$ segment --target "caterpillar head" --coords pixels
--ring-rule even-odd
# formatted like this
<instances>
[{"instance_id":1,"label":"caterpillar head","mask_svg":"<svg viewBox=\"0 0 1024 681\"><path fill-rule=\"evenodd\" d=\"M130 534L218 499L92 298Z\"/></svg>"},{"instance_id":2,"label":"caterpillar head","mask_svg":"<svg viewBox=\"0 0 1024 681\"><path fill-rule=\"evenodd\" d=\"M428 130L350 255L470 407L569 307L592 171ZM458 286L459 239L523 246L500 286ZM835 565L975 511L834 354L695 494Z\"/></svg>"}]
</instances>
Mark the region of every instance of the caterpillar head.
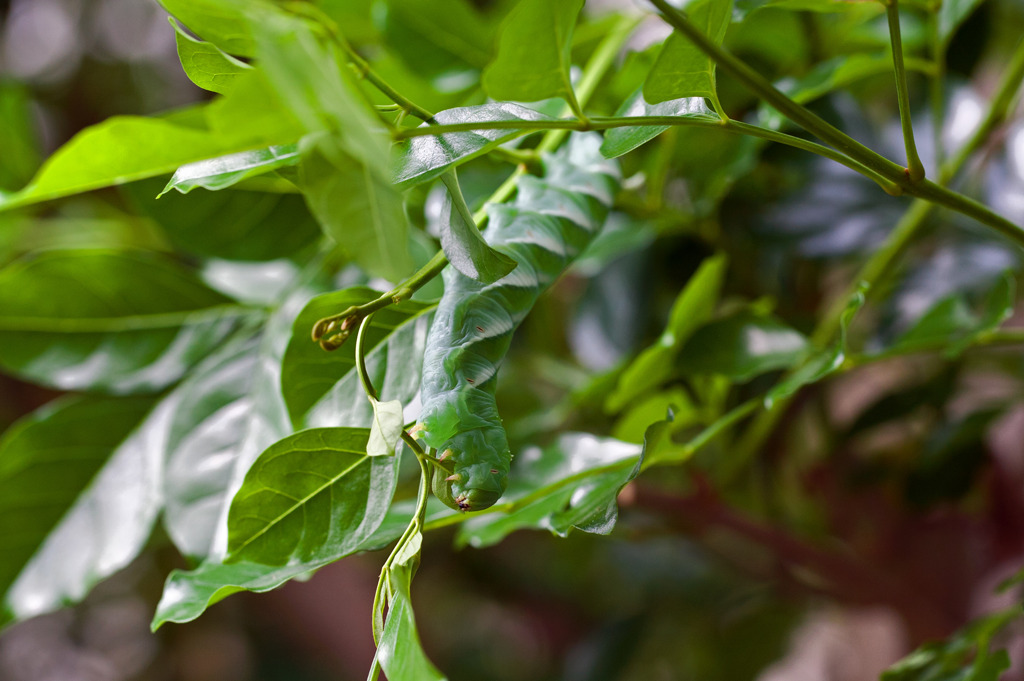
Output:
<instances>
[{"instance_id":1,"label":"caterpillar head","mask_svg":"<svg viewBox=\"0 0 1024 681\"><path fill-rule=\"evenodd\" d=\"M469 490L454 497L455 503L458 509L465 512L481 510L489 507L496 503L501 496L501 492L496 493L490 490L477 488Z\"/></svg>"},{"instance_id":2,"label":"caterpillar head","mask_svg":"<svg viewBox=\"0 0 1024 681\"><path fill-rule=\"evenodd\" d=\"M465 512L481 510L491 506L499 500L504 491L506 474L486 463L473 464L459 467L457 472L452 472L445 477L445 471L455 471L453 455L447 456L443 453L439 460L442 466L434 472L432 483L433 492L439 499L451 508Z\"/></svg>"}]
</instances>

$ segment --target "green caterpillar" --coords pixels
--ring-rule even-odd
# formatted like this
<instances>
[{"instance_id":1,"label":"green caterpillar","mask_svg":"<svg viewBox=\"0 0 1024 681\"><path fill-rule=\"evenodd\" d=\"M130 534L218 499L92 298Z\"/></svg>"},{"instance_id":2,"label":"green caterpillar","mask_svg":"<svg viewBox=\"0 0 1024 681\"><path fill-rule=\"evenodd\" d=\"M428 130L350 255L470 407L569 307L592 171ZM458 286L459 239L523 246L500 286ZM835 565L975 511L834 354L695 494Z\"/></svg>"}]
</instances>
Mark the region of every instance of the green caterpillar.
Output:
<instances>
[{"instance_id":1,"label":"green caterpillar","mask_svg":"<svg viewBox=\"0 0 1024 681\"><path fill-rule=\"evenodd\" d=\"M435 495L450 507L463 511L478 510L494 505L505 490L511 454L495 401L496 373L510 345L512 335L542 293L588 245L604 223L619 183L619 167L599 154L600 136L592 134L574 134L563 149L544 158L545 177L523 176L518 183L515 202L490 206L486 239L493 248L513 258L519 264L507 277L487 285L462 275L451 266L444 271L445 290L427 338L422 376L420 425L422 441L439 452L439 465L434 472L432 486Z\"/></svg>"}]
</instances>

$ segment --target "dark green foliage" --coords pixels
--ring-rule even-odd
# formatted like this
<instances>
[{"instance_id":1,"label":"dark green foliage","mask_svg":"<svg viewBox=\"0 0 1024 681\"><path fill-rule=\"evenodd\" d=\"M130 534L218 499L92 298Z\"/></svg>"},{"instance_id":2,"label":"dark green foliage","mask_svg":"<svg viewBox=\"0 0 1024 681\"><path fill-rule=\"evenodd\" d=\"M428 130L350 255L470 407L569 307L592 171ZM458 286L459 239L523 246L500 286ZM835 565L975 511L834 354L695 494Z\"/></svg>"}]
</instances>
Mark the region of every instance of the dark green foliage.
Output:
<instances>
[{"instance_id":1,"label":"dark green foliage","mask_svg":"<svg viewBox=\"0 0 1024 681\"><path fill-rule=\"evenodd\" d=\"M859 673L917 649L882 675L883 681L994 681L1014 675L1007 650L1019 649L1019 615L991 593L1022 555L1020 444L1024 367L1017 286L1024 257L1024 130L1019 93L1024 74L1023 14L1013 0L876 3L835 0L654 0L637 4L557 0L160 0L160 4L50 0L1 9L0 156L0 628L72 605L77 612L24 626L33 671L59 677L72 656L140 678L192 671L184 656L194 649L243 678L386 676L388 680L689 678L712 681ZM366 554L308 583L301 617L286 596L238 600L180 634L163 632L132 649L100 640L115 620L127 643L141 602L156 609L152 626L193 620L236 591L265 592L310 576L351 554ZM295 639L343 654L348 670L316 668ZM11 650L0 640L0 678L23 678ZM891 645L865 646L858 631L867 620ZM214 631L230 645L195 645L197 631Z\"/></svg>"}]
</instances>

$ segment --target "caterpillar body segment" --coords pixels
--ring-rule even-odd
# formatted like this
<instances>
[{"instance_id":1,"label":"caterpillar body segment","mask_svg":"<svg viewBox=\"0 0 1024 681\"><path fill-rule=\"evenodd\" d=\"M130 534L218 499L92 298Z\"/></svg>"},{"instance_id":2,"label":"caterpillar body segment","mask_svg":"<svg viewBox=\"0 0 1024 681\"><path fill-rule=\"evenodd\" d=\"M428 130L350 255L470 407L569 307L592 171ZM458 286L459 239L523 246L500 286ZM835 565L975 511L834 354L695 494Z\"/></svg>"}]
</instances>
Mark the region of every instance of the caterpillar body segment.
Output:
<instances>
[{"instance_id":1,"label":"caterpillar body segment","mask_svg":"<svg viewBox=\"0 0 1024 681\"><path fill-rule=\"evenodd\" d=\"M508 204L491 206L485 239L495 249L513 258L518 266L504 278L486 285L447 267L443 274L445 289L427 339L421 387L421 440L438 452L438 465L434 467L432 486L435 495L450 507L465 511L484 509L494 504L504 492L511 460L507 438L495 401L496 374L510 346L513 333L532 308L538 298L591 242L608 215L620 178L617 164L600 155L600 136L593 134L574 134L564 149L545 157L545 177L523 176L518 183L516 200Z\"/></svg>"}]
</instances>

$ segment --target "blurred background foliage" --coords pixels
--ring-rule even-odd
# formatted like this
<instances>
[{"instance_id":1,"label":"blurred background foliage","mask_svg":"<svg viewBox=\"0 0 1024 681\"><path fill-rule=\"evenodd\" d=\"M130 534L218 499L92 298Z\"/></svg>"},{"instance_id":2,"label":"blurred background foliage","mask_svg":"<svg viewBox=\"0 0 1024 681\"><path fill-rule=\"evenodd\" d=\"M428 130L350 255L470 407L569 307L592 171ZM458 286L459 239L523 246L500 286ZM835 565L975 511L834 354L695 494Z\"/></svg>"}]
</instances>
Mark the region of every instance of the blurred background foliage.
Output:
<instances>
[{"instance_id":1,"label":"blurred background foliage","mask_svg":"<svg viewBox=\"0 0 1024 681\"><path fill-rule=\"evenodd\" d=\"M970 621L1013 603L1014 594L995 589L1024 562L1024 365L1019 347L894 355L801 391L774 437L738 483L720 487L718 465L732 442L715 442L688 470L668 469L625 490L618 527L611 537L519 532L492 548L454 548L454 531L430 532L413 594L426 649L452 679L866 681L926 640L945 639ZM677 128L622 160L628 191L604 249L595 250L537 306L517 337L499 387L499 403L516 447L567 428L641 442L644 428L672 407L679 427L707 423L706 405L730 406L762 393L792 360L760 356L741 345L752 323L761 333L810 333L823 305L843 290L864 255L878 246L908 204L845 168L798 151L699 128ZM381 554L352 557L272 593L235 595L190 624L148 629L166 572L186 563L159 535L141 558L71 609L18 624L0 637L0 677L6 681L187 681L362 679L373 653L367 620ZM16 190L77 130L119 114L154 114L208 98L182 74L166 12L149 0L12 0L0 4L0 190ZM201 272L206 283L232 297L270 301L317 251L319 232L301 197L254 183L229 191L155 197L164 180L131 184L0 216L0 265L45 249L126 248L158 253ZM789 91L803 92L815 111L892 159L903 156L884 14L871 2L836 13L801 12L740 2L725 45ZM941 210L855 320L849 344L865 357L978 328L1021 267L1020 252L957 215ZM493 54L496 28L513 1L321 0L348 38L397 89L432 111L483 102L479 75ZM924 163L934 169L936 139L953 148L978 117L1024 27L1024 5L1018 0L985 0L950 37L944 122L935 133L928 106L914 112ZM625 363L661 335L674 299L708 255L726 252L729 269L713 331L697 332L651 389L610 409L608 400ZM1024 118L1019 109L970 168L960 187L1019 224L1024 223ZM590 108L610 115L629 97L653 62L667 29L654 18L643 23ZM910 59L912 102L927 102L927 23L921 6L907 2L903 38ZM61 394L0 374L0 429ZM631 3L589 1L573 42L574 63L582 62L609 28L606 15ZM729 116L770 121L771 113L723 74L718 91ZM505 176L495 162L481 158L461 180L470 204L487 195ZM417 188L407 206L413 223L429 231L440 198ZM1024 678L1024 634L1011 626L1000 634L1015 664L1004 678ZM368 281L331 254L324 288ZM933 654L970 661L975 637ZM848 83L822 67L854 54Z\"/></svg>"}]
</instances>

